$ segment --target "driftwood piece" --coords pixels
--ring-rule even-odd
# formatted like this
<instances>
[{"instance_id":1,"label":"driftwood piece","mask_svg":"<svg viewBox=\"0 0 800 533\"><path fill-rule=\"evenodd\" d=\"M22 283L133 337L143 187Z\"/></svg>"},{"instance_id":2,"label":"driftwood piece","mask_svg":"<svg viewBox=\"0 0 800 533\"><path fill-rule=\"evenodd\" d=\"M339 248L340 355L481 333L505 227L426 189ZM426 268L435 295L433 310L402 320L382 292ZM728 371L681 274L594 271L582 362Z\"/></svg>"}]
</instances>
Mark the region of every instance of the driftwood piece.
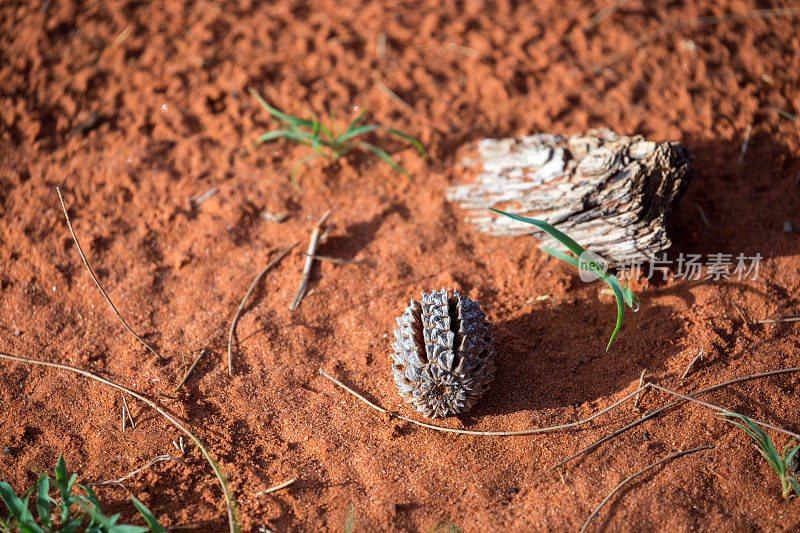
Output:
<instances>
[{"instance_id":1,"label":"driftwood piece","mask_svg":"<svg viewBox=\"0 0 800 533\"><path fill-rule=\"evenodd\" d=\"M489 207L543 220L562 230L588 249L604 257L611 266L634 260L645 261L672 244L665 230L665 217L673 201L685 188L692 176L691 157L687 148L677 142L658 143L645 140L642 136L620 136L607 128L564 137L558 135L540 134L513 139L483 139L477 144L478 159L465 162L480 169L470 182L450 187L448 199L459 203L468 213L465 219L480 231L495 235L508 236L530 234L542 240L543 244L561 249L557 243L535 227L488 211Z\"/></svg>"}]
</instances>

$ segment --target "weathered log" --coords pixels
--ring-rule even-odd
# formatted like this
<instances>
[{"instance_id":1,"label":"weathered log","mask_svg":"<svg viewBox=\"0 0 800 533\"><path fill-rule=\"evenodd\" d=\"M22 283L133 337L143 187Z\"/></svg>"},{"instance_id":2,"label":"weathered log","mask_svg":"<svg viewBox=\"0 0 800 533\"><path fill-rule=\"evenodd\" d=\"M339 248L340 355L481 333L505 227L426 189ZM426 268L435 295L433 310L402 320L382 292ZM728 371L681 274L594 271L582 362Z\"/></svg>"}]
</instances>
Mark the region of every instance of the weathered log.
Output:
<instances>
[{"instance_id":1,"label":"weathered log","mask_svg":"<svg viewBox=\"0 0 800 533\"><path fill-rule=\"evenodd\" d=\"M665 229L665 217L674 201L692 178L691 156L687 148L677 142L652 143L641 136L626 137L605 128L567 137L545 134L503 139L483 139L477 143L478 159L463 161L467 169L478 168L479 172L467 172L467 183L451 186L447 198L458 203L469 213L465 219L482 232L504 236L532 234L545 244L560 249L555 241L533 226L487 211L490 207L546 221L569 235L586 248L601 255L613 266L629 261L645 261L672 244Z\"/></svg>"}]
</instances>

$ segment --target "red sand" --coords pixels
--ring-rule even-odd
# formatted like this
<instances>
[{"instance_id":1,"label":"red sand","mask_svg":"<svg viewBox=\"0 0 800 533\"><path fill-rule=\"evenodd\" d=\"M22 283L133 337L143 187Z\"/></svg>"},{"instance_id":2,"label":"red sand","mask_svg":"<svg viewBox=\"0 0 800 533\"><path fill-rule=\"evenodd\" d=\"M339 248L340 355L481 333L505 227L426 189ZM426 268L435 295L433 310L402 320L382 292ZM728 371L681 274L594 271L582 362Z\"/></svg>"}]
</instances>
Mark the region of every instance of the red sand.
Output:
<instances>
[{"instance_id":1,"label":"red sand","mask_svg":"<svg viewBox=\"0 0 800 533\"><path fill-rule=\"evenodd\" d=\"M713 443L717 448L681 458L634 481L594 521L595 530L794 530L800 527L800 502L781 500L778 482L745 435L700 406L680 407L629 432L552 474L546 468L640 415L629 404L586 428L527 437L491 438L442 434L400 423L368 410L317 373L322 367L386 408L414 417L391 382L388 353L395 319L410 298L437 287L459 287L479 300L496 327L498 370L495 384L468 417L441 422L450 427L517 430L578 420L635 390L641 370L662 386L688 391L751 373L800 365L798 325L744 325L732 303L754 318L799 311L798 233L782 231L786 219L798 228L800 129L770 107L800 113L798 17L744 20L677 31L630 51L637 39L673 22L773 6L752 2L629 4L588 32L580 28L609 2L433 2L279 1L270 6L175 1L119 2L4 2L0 14L0 351L92 369L161 401L201 436L232 481L245 531L340 531L353 505L356 531L426 531L446 521L466 531L576 530L612 486L634 471L677 450ZM764 257L757 281L642 281L634 285L642 301L608 353L604 349L616 313L612 298L540 252L530 238L499 239L475 233L444 198L447 186L459 177L457 149L484 136L578 131L601 126L658 140L681 140L696 154L696 178L670 218L673 257L680 253L760 253ZM116 479L162 453L173 453L178 431L137 401L131 401L138 428L121 433L119 393L64 372L0 361L0 477L21 491L62 454L83 481ZM296 194L286 176L305 149L280 142L240 152L274 124L245 91L253 86L281 109L300 114L306 104L320 116L333 109L343 123L358 107L369 109L369 120L413 133L431 150L429 162L396 140L377 137L416 177L409 180L372 155L355 153L339 165L310 165ZM140 497L166 525L224 532L227 522L219 486L197 450L190 446L185 465L163 462L117 486L98 488L109 509L140 524L128 497ZM798 375L745 383L708 395L707 400L798 432ZM320 263L307 294L296 313L287 309L299 282L305 243L318 216L333 207L332 230L320 254L377 262L377 268ZM60 211L55 186L61 186L87 256L123 316L167 358L161 363L123 330L82 266ZM233 379L227 375L225 350L230 319L252 278L274 252L297 240L304 242L255 291L238 326ZM202 347L209 351L176 400L164 400ZM707 355L684 381L679 377L702 345ZM294 476L292 487L267 496L254 494ZM619 50L625 57L597 75L593 68ZM748 123L753 129L744 163L736 162ZM290 214L282 225L260 218L262 210ZM189 201L214 187L219 192L194 210ZM100 122L88 132L72 131L95 112ZM667 398L648 392L641 405L652 410ZM381 83L396 93L410 108L388 98ZM702 225L695 204L707 214L712 227Z\"/></svg>"}]
</instances>

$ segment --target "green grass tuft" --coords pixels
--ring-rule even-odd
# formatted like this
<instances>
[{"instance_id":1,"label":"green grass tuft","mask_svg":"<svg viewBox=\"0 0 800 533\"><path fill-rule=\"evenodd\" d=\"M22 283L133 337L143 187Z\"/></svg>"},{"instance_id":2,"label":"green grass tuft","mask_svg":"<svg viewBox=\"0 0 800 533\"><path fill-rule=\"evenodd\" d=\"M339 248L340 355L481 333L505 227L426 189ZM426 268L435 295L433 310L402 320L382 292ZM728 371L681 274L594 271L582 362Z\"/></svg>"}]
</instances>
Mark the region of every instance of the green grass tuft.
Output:
<instances>
[{"instance_id":1,"label":"green grass tuft","mask_svg":"<svg viewBox=\"0 0 800 533\"><path fill-rule=\"evenodd\" d=\"M0 498L9 512L6 518L0 517L0 533L49 533L53 532L68 533L80 531L90 533L166 533L166 529L160 525L151 512L137 498L132 498L135 505L144 518L149 527L117 524L120 514L106 516L102 513L100 503L94 491L88 486L76 484L77 474L70 475L67 471L63 456L59 455L55 471L55 481L58 499L50 496L51 477L45 473L40 476L36 484L20 498L8 483L0 481ZM36 517L30 510L30 499L35 494ZM84 494L75 494L72 490L76 487L80 488Z\"/></svg>"},{"instance_id":2,"label":"green grass tuft","mask_svg":"<svg viewBox=\"0 0 800 533\"><path fill-rule=\"evenodd\" d=\"M602 266L593 261L586 262L578 260L587 251L570 237L546 222L490 208L490 210L513 219L533 225L544 231L563 244L576 256L574 257L545 246L539 247L545 252L579 269L590 271L599 279L610 286L615 296L617 304L617 318L615 328L606 348L607 351L621 328L626 304L636 311L639 307L639 300L626 284L623 288L616 276L607 273Z\"/></svg>"},{"instance_id":3,"label":"green grass tuft","mask_svg":"<svg viewBox=\"0 0 800 533\"><path fill-rule=\"evenodd\" d=\"M341 134L336 130L335 119L332 112L330 126L323 125L310 111L311 119L306 119L289 115L269 105L252 87L249 91L269 114L281 124L280 129L265 133L258 137L256 144L282 139L288 140L311 148L313 152L300 159L293 167L290 177L293 187L297 189L296 175L302 166L313 159L322 158L335 161L345 156L355 148L362 148L373 152L397 171L409 177L408 172L395 162L391 156L381 148L371 143L360 140L357 138L380 129L413 145L422 157L428 157L426 152L419 141L400 131L381 125L362 125L366 111L361 111Z\"/></svg>"},{"instance_id":4,"label":"green grass tuft","mask_svg":"<svg viewBox=\"0 0 800 533\"><path fill-rule=\"evenodd\" d=\"M740 428L756 441L756 448L777 474L781 483L783 499L789 499L793 494L800 497L800 485L797 479L789 473L788 466L792 459L800 449L799 445L790 450L792 442L785 447L782 454L778 452L769 436L760 428L744 415L726 412L721 412L720 416L726 421Z\"/></svg>"}]
</instances>

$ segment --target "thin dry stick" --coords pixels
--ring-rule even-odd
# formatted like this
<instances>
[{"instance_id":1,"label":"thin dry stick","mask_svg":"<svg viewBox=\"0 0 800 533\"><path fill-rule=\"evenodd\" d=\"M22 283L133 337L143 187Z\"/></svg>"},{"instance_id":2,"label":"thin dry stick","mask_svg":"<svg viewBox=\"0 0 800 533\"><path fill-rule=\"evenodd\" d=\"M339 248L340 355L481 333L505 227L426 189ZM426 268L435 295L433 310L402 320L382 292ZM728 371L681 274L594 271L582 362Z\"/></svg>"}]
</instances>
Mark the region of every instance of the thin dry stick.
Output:
<instances>
[{"instance_id":1,"label":"thin dry stick","mask_svg":"<svg viewBox=\"0 0 800 533\"><path fill-rule=\"evenodd\" d=\"M126 430L126 412L124 404L123 404L121 409L122 413L121 412L122 418L122 433L124 434Z\"/></svg>"},{"instance_id":2,"label":"thin dry stick","mask_svg":"<svg viewBox=\"0 0 800 533\"><path fill-rule=\"evenodd\" d=\"M332 262L338 264L347 264L364 265L374 267L377 265L373 262L369 261L353 260L349 260L331 257L327 256L315 255L309 255L306 251L302 254L316 260L320 260Z\"/></svg>"},{"instance_id":3,"label":"thin dry stick","mask_svg":"<svg viewBox=\"0 0 800 533\"><path fill-rule=\"evenodd\" d=\"M313 266L314 259L313 258L320 240L321 230L331 213L330 209L322 215L312 232L307 252L307 256L303 271L301 283L298 292L289 307L292 312L297 308L305 292L310 279L311 270Z\"/></svg>"},{"instance_id":4,"label":"thin dry stick","mask_svg":"<svg viewBox=\"0 0 800 533\"><path fill-rule=\"evenodd\" d=\"M228 366L229 374L233 376L232 361L232 343L235 329L246 302L249 297L262 277L273 268L296 247L299 243L296 242L287 248L279 254L256 276L246 292L235 313L231 326L228 339Z\"/></svg>"},{"instance_id":5,"label":"thin dry stick","mask_svg":"<svg viewBox=\"0 0 800 533\"><path fill-rule=\"evenodd\" d=\"M747 152L751 133L752 128L752 124L748 124L746 130L744 140L741 148L741 152L738 163L742 164L745 156Z\"/></svg>"},{"instance_id":6,"label":"thin dry stick","mask_svg":"<svg viewBox=\"0 0 800 533\"><path fill-rule=\"evenodd\" d=\"M641 373L639 382L638 387L642 392L643 389L643 380L647 370L643 369ZM641 392L636 396L636 398L634 403L634 407L638 409L641 396Z\"/></svg>"},{"instance_id":7,"label":"thin dry stick","mask_svg":"<svg viewBox=\"0 0 800 533\"><path fill-rule=\"evenodd\" d=\"M548 471L552 471L600 445L669 409L686 401L681 399L670 403L649 413L635 421L596 441L580 451L552 466ZM761 378L789 373L800 372L800 367L791 367L793 368L783 369L741 377L712 386L693 393L687 396L694 397L734 384Z\"/></svg>"},{"instance_id":8,"label":"thin dry stick","mask_svg":"<svg viewBox=\"0 0 800 533\"><path fill-rule=\"evenodd\" d=\"M615 487L594 510L590 515L581 529L581 533L585 533L592 520L596 517L599 512L608 501L626 484L636 477L662 464L682 456L701 451L714 448L711 444L687 450L681 451L668 456L640 470L628 477Z\"/></svg>"},{"instance_id":9,"label":"thin dry stick","mask_svg":"<svg viewBox=\"0 0 800 533\"><path fill-rule=\"evenodd\" d=\"M616 2L612 5L602 9L592 16L583 27L583 32L589 32L597 26L604 20L613 14L626 4L630 2L630 0L616 0Z\"/></svg>"},{"instance_id":10,"label":"thin dry stick","mask_svg":"<svg viewBox=\"0 0 800 533\"><path fill-rule=\"evenodd\" d=\"M784 315L773 318L758 320L754 323L759 324L784 323L800 321L800 315Z\"/></svg>"},{"instance_id":11,"label":"thin dry stick","mask_svg":"<svg viewBox=\"0 0 800 533\"><path fill-rule=\"evenodd\" d=\"M90 372L67 365L19 357L0 352L0 358L28 364L54 368L79 374L133 396L152 408L190 438L198 447L206 460L212 468L222 488L227 508L230 532L236 533L240 531L235 515L235 497L228 486L227 481L219 466L199 439L176 419L153 401L141 394L133 390L96 375Z\"/></svg>"},{"instance_id":12,"label":"thin dry stick","mask_svg":"<svg viewBox=\"0 0 800 533\"><path fill-rule=\"evenodd\" d=\"M122 394L123 408L123 416L126 412L132 429L136 429L136 427L135 422L129 407L127 401L125 394Z\"/></svg>"},{"instance_id":13,"label":"thin dry stick","mask_svg":"<svg viewBox=\"0 0 800 533\"><path fill-rule=\"evenodd\" d=\"M698 360L702 360L704 353L704 347L701 346L699 353L692 359L682 375L680 379L685 379L694 366Z\"/></svg>"},{"instance_id":14,"label":"thin dry stick","mask_svg":"<svg viewBox=\"0 0 800 533\"><path fill-rule=\"evenodd\" d=\"M186 382L203 356L204 356L206 352L205 348L203 348L193 362L187 371L182 379L176 387L173 393L176 394L182 387Z\"/></svg>"},{"instance_id":15,"label":"thin dry stick","mask_svg":"<svg viewBox=\"0 0 800 533\"><path fill-rule=\"evenodd\" d=\"M631 52L640 49L647 44L675 31L708 25L752 19L800 15L800 8L777 8L756 10L740 14L730 14L718 16L701 17L693 20L680 22L666 25L654 33L638 39L629 49L613 54L594 69L595 74L617 62Z\"/></svg>"},{"instance_id":16,"label":"thin dry stick","mask_svg":"<svg viewBox=\"0 0 800 533\"><path fill-rule=\"evenodd\" d=\"M187 465L184 461L168 454L164 454L156 457L151 460L145 465L116 480L112 480L97 482L87 483L87 485L96 486L110 484L119 484L142 471L154 464L161 461L175 461Z\"/></svg>"},{"instance_id":17,"label":"thin dry stick","mask_svg":"<svg viewBox=\"0 0 800 533\"><path fill-rule=\"evenodd\" d=\"M732 302L740 317L746 325L750 326L751 324L750 320L749 319L745 314L738 304L736 302Z\"/></svg>"},{"instance_id":18,"label":"thin dry stick","mask_svg":"<svg viewBox=\"0 0 800 533\"><path fill-rule=\"evenodd\" d=\"M650 386L654 388L681 398L687 401L701 405L720 412L728 413L733 415L744 416L735 412L712 403L706 402L661 386L653 383L649 383ZM763 427L783 433L796 439L800 439L800 435L790 431L753 418L749 418L750 421Z\"/></svg>"},{"instance_id":19,"label":"thin dry stick","mask_svg":"<svg viewBox=\"0 0 800 533\"><path fill-rule=\"evenodd\" d=\"M528 430L510 431L485 431L463 430L438 426L417 421L389 411L373 403L320 368L319 373L373 409L384 414L388 414L392 417L423 427L443 432L462 434L488 436L515 436L536 434L570 428L585 424L618 406L633 397L646 387L634 391L615 403L607 407L585 419L579 421L556 426L537 428Z\"/></svg>"},{"instance_id":20,"label":"thin dry stick","mask_svg":"<svg viewBox=\"0 0 800 533\"><path fill-rule=\"evenodd\" d=\"M409 112L413 113L414 108L393 91L381 81L377 80L374 85L390 99L393 102L405 110Z\"/></svg>"},{"instance_id":21,"label":"thin dry stick","mask_svg":"<svg viewBox=\"0 0 800 533\"><path fill-rule=\"evenodd\" d=\"M75 243L81 258L96 285L105 299L124 326L133 336L151 352L160 359L165 359L128 325L101 285L93 270L89 264L76 235L70 220L64 200L59 187L55 187L59 197L69 230Z\"/></svg>"},{"instance_id":22,"label":"thin dry stick","mask_svg":"<svg viewBox=\"0 0 800 533\"><path fill-rule=\"evenodd\" d=\"M702 207L696 202L695 201L694 205L704 225L709 229L711 229L711 226L709 220L706 215Z\"/></svg>"},{"instance_id":23,"label":"thin dry stick","mask_svg":"<svg viewBox=\"0 0 800 533\"><path fill-rule=\"evenodd\" d=\"M292 478L278 485L272 487L261 492L255 494L255 496L265 495L280 490L289 486L297 480L294 478Z\"/></svg>"}]
</instances>

